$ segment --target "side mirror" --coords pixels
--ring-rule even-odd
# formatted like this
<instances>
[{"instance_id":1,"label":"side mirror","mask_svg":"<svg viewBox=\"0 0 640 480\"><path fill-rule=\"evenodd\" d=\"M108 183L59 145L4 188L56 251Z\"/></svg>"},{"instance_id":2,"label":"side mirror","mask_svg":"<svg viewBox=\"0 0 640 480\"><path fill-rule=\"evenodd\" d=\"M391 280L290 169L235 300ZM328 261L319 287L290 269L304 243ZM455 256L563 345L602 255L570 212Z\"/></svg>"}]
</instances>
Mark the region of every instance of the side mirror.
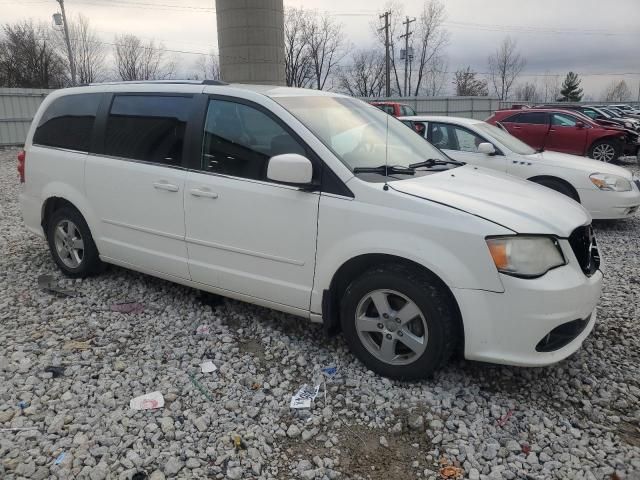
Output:
<instances>
[{"instance_id":1,"label":"side mirror","mask_svg":"<svg viewBox=\"0 0 640 480\"><path fill-rule=\"evenodd\" d=\"M312 183L313 169L311 161L307 158L298 154L289 153L274 156L269 159L267 170L267 178L277 182L299 186L307 186Z\"/></svg>"},{"instance_id":2,"label":"side mirror","mask_svg":"<svg viewBox=\"0 0 640 480\"><path fill-rule=\"evenodd\" d=\"M486 142L485 142L478 144L478 152L483 154L490 155L495 155L496 151L494 145L490 143Z\"/></svg>"},{"instance_id":3,"label":"side mirror","mask_svg":"<svg viewBox=\"0 0 640 480\"><path fill-rule=\"evenodd\" d=\"M585 128L585 123L581 121L577 121L576 123L576 127L579 129Z\"/></svg>"}]
</instances>

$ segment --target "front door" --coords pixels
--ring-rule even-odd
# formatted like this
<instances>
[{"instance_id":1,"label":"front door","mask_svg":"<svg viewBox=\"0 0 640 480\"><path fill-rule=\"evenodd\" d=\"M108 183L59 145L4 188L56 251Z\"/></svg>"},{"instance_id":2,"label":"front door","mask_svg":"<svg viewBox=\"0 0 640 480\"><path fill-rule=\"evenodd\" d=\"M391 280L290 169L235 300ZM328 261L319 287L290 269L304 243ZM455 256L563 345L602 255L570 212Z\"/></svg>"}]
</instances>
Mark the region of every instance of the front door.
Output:
<instances>
[{"instance_id":1,"label":"front door","mask_svg":"<svg viewBox=\"0 0 640 480\"><path fill-rule=\"evenodd\" d=\"M587 129L590 127L573 115L562 113L553 113L551 116L551 126L544 149L577 155L585 155L587 137ZM582 123L581 127L578 122Z\"/></svg>"},{"instance_id":2,"label":"front door","mask_svg":"<svg viewBox=\"0 0 640 480\"><path fill-rule=\"evenodd\" d=\"M484 138L468 129L458 125L440 122L429 122L428 134L428 138L431 143L444 151L447 155L456 160L475 165L505 172L507 167L506 160L503 154L497 150L493 156L478 152L478 145L481 143L491 143Z\"/></svg>"},{"instance_id":3,"label":"front door","mask_svg":"<svg viewBox=\"0 0 640 480\"><path fill-rule=\"evenodd\" d=\"M301 309L308 310L314 275L319 193L303 191L295 187L271 182L266 178L267 164L270 157L286 153L308 154L305 147L278 119L261 107L240 101L211 98L207 109L198 171L188 172L185 192L186 238L191 276L194 281L242 294ZM316 164L314 177L320 175Z\"/></svg>"},{"instance_id":4,"label":"front door","mask_svg":"<svg viewBox=\"0 0 640 480\"><path fill-rule=\"evenodd\" d=\"M104 130L104 141L99 150L100 155L88 155L85 170L86 193L99 221L98 231L94 233L102 255L135 267L189 279L186 255L183 194L186 172L182 166L185 129L192 101L190 96L117 94L113 96Z\"/></svg>"}]
</instances>

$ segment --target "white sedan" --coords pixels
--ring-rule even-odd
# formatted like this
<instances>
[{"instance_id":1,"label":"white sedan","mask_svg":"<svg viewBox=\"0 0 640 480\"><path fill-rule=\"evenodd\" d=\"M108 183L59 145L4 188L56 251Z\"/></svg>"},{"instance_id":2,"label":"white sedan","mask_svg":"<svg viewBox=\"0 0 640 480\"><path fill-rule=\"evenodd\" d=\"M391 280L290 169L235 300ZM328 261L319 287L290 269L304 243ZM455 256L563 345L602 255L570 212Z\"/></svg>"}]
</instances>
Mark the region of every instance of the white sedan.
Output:
<instances>
[{"instance_id":1,"label":"white sedan","mask_svg":"<svg viewBox=\"0 0 640 480\"><path fill-rule=\"evenodd\" d=\"M500 171L535 182L562 193L581 203L591 214L594 219L619 219L633 216L640 206L640 180L636 178L625 168L577 156L551 151L538 152L504 130L479 120L464 118L432 116L399 117L399 119L455 160Z\"/></svg>"}]
</instances>

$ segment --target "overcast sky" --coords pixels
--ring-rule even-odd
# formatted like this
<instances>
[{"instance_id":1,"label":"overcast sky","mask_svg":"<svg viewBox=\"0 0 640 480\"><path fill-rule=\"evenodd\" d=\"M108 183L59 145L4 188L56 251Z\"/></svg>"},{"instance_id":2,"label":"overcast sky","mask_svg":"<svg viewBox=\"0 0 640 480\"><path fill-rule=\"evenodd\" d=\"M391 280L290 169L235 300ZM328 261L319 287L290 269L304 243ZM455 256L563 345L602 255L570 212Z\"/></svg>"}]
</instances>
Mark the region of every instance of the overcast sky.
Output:
<instances>
[{"instance_id":1,"label":"overcast sky","mask_svg":"<svg viewBox=\"0 0 640 480\"><path fill-rule=\"evenodd\" d=\"M625 79L636 97L640 83L640 0L444 0L447 16L446 27L452 36L447 51L449 70L453 71L467 65L480 72L487 72L487 59L505 35L510 35L517 40L520 51L527 58L526 74L535 75L526 79L543 81L543 74L557 74L563 76L570 70L581 73L585 93L598 99L612 79ZM133 33L145 38L162 41L166 48L194 52L207 52L217 45L215 0L65 0L67 15L85 14L105 41L112 42L115 33ZM300 6L329 13L342 23L349 40L357 47L368 47L374 43L371 24L384 9L387 0L285 0L285 6ZM51 14L58 10L56 0L0 0L0 22L4 23L29 18L51 24ZM403 0L404 15L418 16L423 6L423 0ZM183 74L199 56L192 54L181 54L180 59ZM614 73L634 73L634 75L610 75Z\"/></svg>"}]
</instances>

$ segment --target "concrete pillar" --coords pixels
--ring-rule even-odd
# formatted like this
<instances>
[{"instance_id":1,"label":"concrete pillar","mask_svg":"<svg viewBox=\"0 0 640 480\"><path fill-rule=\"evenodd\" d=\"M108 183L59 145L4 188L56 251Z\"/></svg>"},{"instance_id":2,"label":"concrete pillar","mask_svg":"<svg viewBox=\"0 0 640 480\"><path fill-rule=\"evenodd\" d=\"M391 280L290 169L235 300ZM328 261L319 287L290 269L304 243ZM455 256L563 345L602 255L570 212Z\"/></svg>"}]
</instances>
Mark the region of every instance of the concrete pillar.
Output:
<instances>
[{"instance_id":1,"label":"concrete pillar","mask_svg":"<svg viewBox=\"0 0 640 480\"><path fill-rule=\"evenodd\" d=\"M216 0L217 27L221 74L222 80L231 83L244 83L285 85L284 38L284 19L283 0Z\"/></svg>"}]
</instances>

